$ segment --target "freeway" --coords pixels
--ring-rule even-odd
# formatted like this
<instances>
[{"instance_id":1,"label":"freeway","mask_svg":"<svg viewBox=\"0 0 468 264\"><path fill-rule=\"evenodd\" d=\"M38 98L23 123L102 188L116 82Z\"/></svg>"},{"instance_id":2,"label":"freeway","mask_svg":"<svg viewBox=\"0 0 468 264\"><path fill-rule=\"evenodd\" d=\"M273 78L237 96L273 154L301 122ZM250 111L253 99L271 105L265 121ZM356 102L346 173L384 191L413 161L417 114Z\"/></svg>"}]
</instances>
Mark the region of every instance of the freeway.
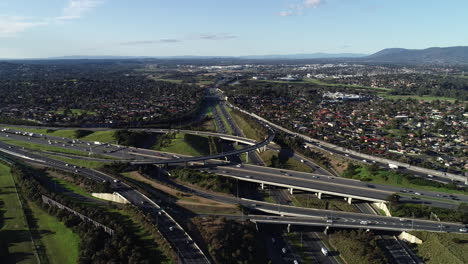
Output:
<instances>
[{"instance_id":1,"label":"freeway","mask_svg":"<svg viewBox=\"0 0 468 264\"><path fill-rule=\"evenodd\" d=\"M49 135L37 136L30 136L26 133L20 133L19 131L11 130L4 130L0 135L1 137L19 140L26 140L32 143L47 145L55 145L59 147L64 147L75 150L83 151L96 154L96 150L100 147L111 148L111 145L107 144L97 144L89 142L85 142L80 140L69 139L51 136ZM262 141L244 148L211 155L195 157L186 156L183 158L174 154L172 159L159 160L157 159L149 160L131 161L132 164L137 165L151 165L162 164L166 165L168 164L183 163L195 161L203 161L212 159L225 158L229 156L235 156L243 153L255 151L260 148L267 146L274 138L275 135L273 131ZM114 153L127 147L115 146L115 144L113 149L102 151L102 154L115 157ZM133 157L127 153L127 155L119 157L123 159L132 159ZM150 153L154 155L155 151ZM149 153L145 151L147 155ZM133 148L134 152L135 148Z\"/></svg>"},{"instance_id":2,"label":"freeway","mask_svg":"<svg viewBox=\"0 0 468 264\"><path fill-rule=\"evenodd\" d=\"M27 161L73 173L101 182L106 181L111 183L111 187L128 200L134 205L147 212L151 213L157 223L158 229L161 233L173 247L177 253L179 258L185 263L211 263L190 236L167 212L163 210L153 201L141 193L124 183L120 182L116 179L104 173L94 170L70 165L63 162L39 155L31 153L14 146L0 142L0 151Z\"/></svg>"},{"instance_id":3,"label":"freeway","mask_svg":"<svg viewBox=\"0 0 468 264\"><path fill-rule=\"evenodd\" d=\"M428 205L453 209L457 207L460 202L468 202L468 195L450 195L445 193L405 188L395 186L374 184L348 179L313 173L308 173L251 165L237 165L213 160L205 160L209 157L192 157L144 149L105 144L98 145L88 142L50 136L32 137L16 134L12 131L9 133L0 133L0 138L11 139L38 144L54 146L61 148L89 152L133 162L135 164L166 164L171 162L184 164L186 160L200 159L205 161L203 165L197 165L193 168L203 169L207 167L210 172L247 181L290 188L312 192L339 196L371 201L385 201L390 194L397 193L401 196L400 201L412 203L423 203Z\"/></svg>"},{"instance_id":4,"label":"freeway","mask_svg":"<svg viewBox=\"0 0 468 264\"><path fill-rule=\"evenodd\" d=\"M307 225L346 228L358 228L393 231L408 231L417 230L437 232L446 232L463 233L464 225L455 223L439 222L415 219L411 219L345 212L297 207L292 206L268 203L254 200L225 197L216 197L219 199L235 201L250 209L280 215L279 217L265 216L254 216L250 215L245 217L255 222L277 224ZM171 223L175 226L180 227L165 211L161 210L159 206L142 194L124 183L116 182L114 178L103 173L94 170L83 168L74 168L62 162L28 152L4 143L0 142L0 151L12 154L22 159L26 159L44 165L75 173L99 181L105 180L112 183L112 187L117 188L119 192L131 202L137 206L149 209L155 213L157 212L159 216L164 223ZM178 232L173 232L169 228L170 225L162 225L160 230L174 245L180 252L182 257L188 259L205 259L203 253L198 248L198 254L194 243L187 244L187 241L192 241L189 235L181 228L177 228ZM170 239L177 234L177 239L172 240ZM214 196L212 194L204 195L207 196ZM143 201L148 202L143 205Z\"/></svg>"}]
</instances>

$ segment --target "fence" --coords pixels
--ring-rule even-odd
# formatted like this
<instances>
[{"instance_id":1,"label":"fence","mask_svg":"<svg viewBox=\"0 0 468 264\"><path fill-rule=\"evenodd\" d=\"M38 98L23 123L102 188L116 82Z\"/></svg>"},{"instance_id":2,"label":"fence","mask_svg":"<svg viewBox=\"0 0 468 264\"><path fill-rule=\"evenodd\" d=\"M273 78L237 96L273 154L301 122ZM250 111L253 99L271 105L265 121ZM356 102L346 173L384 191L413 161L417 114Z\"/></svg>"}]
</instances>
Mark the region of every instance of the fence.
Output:
<instances>
[{"instance_id":1,"label":"fence","mask_svg":"<svg viewBox=\"0 0 468 264\"><path fill-rule=\"evenodd\" d=\"M51 199L48 197L44 195L42 195L42 200L43 202L52 206L55 206L61 209L64 209L78 216L83 221L92 222L95 226L103 228L105 232L111 235L114 235L114 230L90 218L56 201Z\"/></svg>"}]
</instances>

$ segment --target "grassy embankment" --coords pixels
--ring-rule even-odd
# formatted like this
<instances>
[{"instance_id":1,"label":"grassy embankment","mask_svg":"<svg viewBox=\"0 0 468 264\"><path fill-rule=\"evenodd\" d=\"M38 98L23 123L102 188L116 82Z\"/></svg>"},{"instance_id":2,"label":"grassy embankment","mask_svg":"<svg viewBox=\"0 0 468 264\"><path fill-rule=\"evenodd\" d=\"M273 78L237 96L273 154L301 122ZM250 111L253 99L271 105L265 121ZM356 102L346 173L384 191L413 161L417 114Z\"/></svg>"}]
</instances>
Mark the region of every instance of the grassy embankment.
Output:
<instances>
[{"instance_id":1,"label":"grassy embankment","mask_svg":"<svg viewBox=\"0 0 468 264\"><path fill-rule=\"evenodd\" d=\"M48 259L51 264L72 264L77 263L79 254L79 246L80 240L79 236L70 229L66 227L64 223L59 221L56 217L50 215L43 209L38 206L34 203L28 201L28 207L31 211L32 215L32 219L35 223L36 227L35 226L36 231L34 233L38 235L44 247Z\"/></svg>"},{"instance_id":2,"label":"grassy embankment","mask_svg":"<svg viewBox=\"0 0 468 264\"><path fill-rule=\"evenodd\" d=\"M354 171L354 173L349 173L349 167L343 174L344 177L351 178L374 183L379 184L383 184L402 187L405 188L413 188L421 190L450 193L455 194L467 194L467 192L461 190L457 190L445 187L443 184L438 184L424 179L408 177L403 174L393 170L384 170L380 169L374 170L369 166L358 166Z\"/></svg>"},{"instance_id":3,"label":"grassy embankment","mask_svg":"<svg viewBox=\"0 0 468 264\"><path fill-rule=\"evenodd\" d=\"M0 164L0 248L2 263L36 263L38 262L34 252L34 248L29 229L21 203L19 199L13 178L10 172L10 168L6 165ZM8 252L8 255L4 256L4 252Z\"/></svg>"},{"instance_id":4,"label":"grassy embankment","mask_svg":"<svg viewBox=\"0 0 468 264\"><path fill-rule=\"evenodd\" d=\"M461 234L440 233L420 232L410 232L413 234L422 240L423 240L423 243L415 247L416 253L428 264L448 263L459 264L468 263L468 252L467 247L468 243L468 239L467 235Z\"/></svg>"},{"instance_id":5,"label":"grassy embankment","mask_svg":"<svg viewBox=\"0 0 468 264\"><path fill-rule=\"evenodd\" d=\"M110 206L94 202L88 199L86 201L78 199L73 199L74 202L90 207L97 208L112 215L113 218L118 218L120 223L128 230L135 234L138 240L142 241L148 251L153 252L154 259L152 261L159 263L171 263L165 256L161 255L161 251L157 243L154 242L155 238L150 229L148 229L139 221L137 216L131 211L123 209L121 206ZM65 195L69 195L76 196L74 195L82 196L99 200L86 191L83 187L77 185L69 181L64 177L59 177L55 174L50 174L49 178L58 184L62 189L66 191ZM61 241L59 237L50 237L49 240ZM62 262L63 263L76 263L76 261L71 262ZM54 225L58 225L60 228L60 224L55 223ZM39 211L43 209L38 207ZM65 253L68 251L61 251ZM62 263L60 262L53 262L56 263ZM47 218L44 219L48 221Z\"/></svg>"}]
</instances>

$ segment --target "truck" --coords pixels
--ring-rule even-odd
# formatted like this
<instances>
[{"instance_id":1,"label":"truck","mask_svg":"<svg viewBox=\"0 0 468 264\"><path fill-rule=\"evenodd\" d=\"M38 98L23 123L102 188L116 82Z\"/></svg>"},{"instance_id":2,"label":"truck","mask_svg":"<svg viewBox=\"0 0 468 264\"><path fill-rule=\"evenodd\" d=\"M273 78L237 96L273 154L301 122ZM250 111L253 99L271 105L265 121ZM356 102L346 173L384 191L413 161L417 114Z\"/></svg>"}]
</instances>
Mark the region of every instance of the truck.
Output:
<instances>
[{"instance_id":1,"label":"truck","mask_svg":"<svg viewBox=\"0 0 468 264\"><path fill-rule=\"evenodd\" d=\"M328 251L325 247L321 247L321 251L324 256L328 256L329 252Z\"/></svg>"},{"instance_id":2,"label":"truck","mask_svg":"<svg viewBox=\"0 0 468 264\"><path fill-rule=\"evenodd\" d=\"M390 169L398 169L399 167L399 166L395 164L389 163L388 165Z\"/></svg>"}]
</instances>

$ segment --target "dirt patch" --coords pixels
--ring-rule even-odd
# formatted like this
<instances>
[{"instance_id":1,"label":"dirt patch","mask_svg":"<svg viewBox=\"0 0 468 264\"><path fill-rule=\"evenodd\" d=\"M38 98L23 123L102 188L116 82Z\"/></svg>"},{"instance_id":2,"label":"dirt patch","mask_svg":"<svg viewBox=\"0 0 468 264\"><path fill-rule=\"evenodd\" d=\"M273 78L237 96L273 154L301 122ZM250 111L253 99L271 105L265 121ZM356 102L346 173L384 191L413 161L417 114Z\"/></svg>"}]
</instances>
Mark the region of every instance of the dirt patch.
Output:
<instances>
[{"instance_id":1,"label":"dirt patch","mask_svg":"<svg viewBox=\"0 0 468 264\"><path fill-rule=\"evenodd\" d=\"M233 204L224 203L215 201L188 193L177 190L170 187L153 181L143 176L138 172L134 171L127 174L127 176L135 180L148 184L154 188L162 191L165 193L177 198L176 204L192 211L197 212L205 212L228 213L236 213L238 209L237 205Z\"/></svg>"}]
</instances>

